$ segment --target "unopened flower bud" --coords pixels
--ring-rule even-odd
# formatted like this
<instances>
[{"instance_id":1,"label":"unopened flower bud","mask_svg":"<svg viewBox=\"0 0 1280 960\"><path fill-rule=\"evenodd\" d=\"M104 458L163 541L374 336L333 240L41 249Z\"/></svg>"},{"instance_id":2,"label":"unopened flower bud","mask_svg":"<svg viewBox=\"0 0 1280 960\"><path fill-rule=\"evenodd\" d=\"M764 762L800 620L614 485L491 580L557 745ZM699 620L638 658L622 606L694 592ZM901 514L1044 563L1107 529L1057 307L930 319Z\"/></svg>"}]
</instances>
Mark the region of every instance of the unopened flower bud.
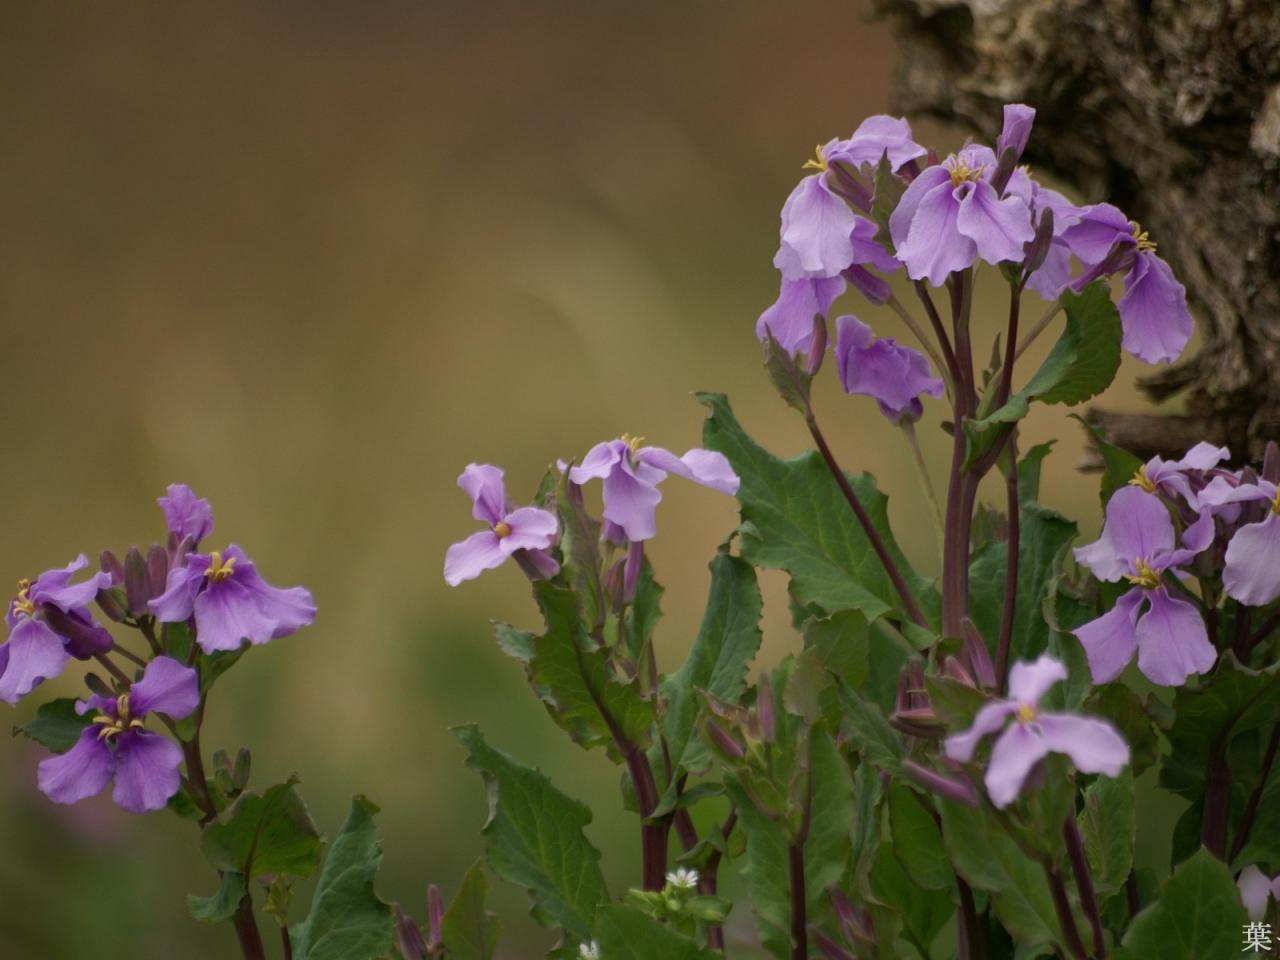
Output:
<instances>
[{"instance_id":1,"label":"unopened flower bud","mask_svg":"<svg viewBox=\"0 0 1280 960\"><path fill-rule=\"evenodd\" d=\"M814 319L814 329L810 347L806 359L805 371L810 377L815 376L820 371L825 355L828 339L828 330L825 318L821 315L816 315Z\"/></svg>"},{"instance_id":2,"label":"unopened flower bud","mask_svg":"<svg viewBox=\"0 0 1280 960\"><path fill-rule=\"evenodd\" d=\"M827 183L835 193L847 200L856 208L867 214L871 211L873 196L871 189L844 163L836 162L829 166Z\"/></svg>"},{"instance_id":3,"label":"unopened flower bud","mask_svg":"<svg viewBox=\"0 0 1280 960\"><path fill-rule=\"evenodd\" d=\"M167 549L159 544L155 544L149 549L147 558L148 576L150 599L162 595L165 591L170 559Z\"/></svg>"},{"instance_id":4,"label":"unopened flower bud","mask_svg":"<svg viewBox=\"0 0 1280 960\"><path fill-rule=\"evenodd\" d=\"M980 799L976 790L970 782L957 778L948 777L908 759L903 761L902 766L903 772L922 787L947 799L974 808L979 806Z\"/></svg>"},{"instance_id":5,"label":"unopened flower bud","mask_svg":"<svg viewBox=\"0 0 1280 960\"><path fill-rule=\"evenodd\" d=\"M1048 254L1054 238L1054 217L1052 209L1046 207L1040 214L1033 240L1025 246L1024 273L1028 276L1042 266Z\"/></svg>"},{"instance_id":6,"label":"unopened flower bud","mask_svg":"<svg viewBox=\"0 0 1280 960\"><path fill-rule=\"evenodd\" d=\"M148 612L148 602L151 597L147 562L138 548L134 546L129 549L124 560L124 583L126 594L127 608L130 614L136 617Z\"/></svg>"},{"instance_id":7,"label":"unopened flower bud","mask_svg":"<svg viewBox=\"0 0 1280 960\"><path fill-rule=\"evenodd\" d=\"M104 550L100 556L100 568L111 576L112 584L114 586L122 585L124 581L124 569L122 564L118 557L110 550Z\"/></svg>"},{"instance_id":8,"label":"unopened flower bud","mask_svg":"<svg viewBox=\"0 0 1280 960\"><path fill-rule=\"evenodd\" d=\"M757 689L756 706L756 713L763 741L770 744L776 740L777 732L777 725L774 698L768 674L761 676Z\"/></svg>"},{"instance_id":9,"label":"unopened flower bud","mask_svg":"<svg viewBox=\"0 0 1280 960\"><path fill-rule=\"evenodd\" d=\"M429 947L433 950L443 946L442 929L445 908L441 891L437 885L431 884L428 889L429 939Z\"/></svg>"},{"instance_id":10,"label":"unopened flower bud","mask_svg":"<svg viewBox=\"0 0 1280 960\"><path fill-rule=\"evenodd\" d=\"M964 652L971 670L979 685L985 689L994 689L996 685L995 671L985 642L971 619L965 618L962 622L962 629L964 644Z\"/></svg>"},{"instance_id":11,"label":"unopened flower bud","mask_svg":"<svg viewBox=\"0 0 1280 960\"><path fill-rule=\"evenodd\" d=\"M114 644L110 633L100 626L76 613L66 613L51 604L44 604L41 611L48 626L67 641L66 651L77 659L86 660L95 655L109 651Z\"/></svg>"},{"instance_id":12,"label":"unopened flower bud","mask_svg":"<svg viewBox=\"0 0 1280 960\"><path fill-rule=\"evenodd\" d=\"M1280 485L1280 446L1274 441L1268 441L1265 448L1261 475L1263 479L1273 484Z\"/></svg>"},{"instance_id":13,"label":"unopened flower bud","mask_svg":"<svg viewBox=\"0 0 1280 960\"><path fill-rule=\"evenodd\" d=\"M856 264L846 268L843 274L847 281L855 288L870 302L876 305L882 305L888 302L892 294L892 289L886 280L872 273L862 266Z\"/></svg>"},{"instance_id":14,"label":"unopened flower bud","mask_svg":"<svg viewBox=\"0 0 1280 960\"><path fill-rule=\"evenodd\" d=\"M828 960L857 960L856 956L843 948L820 930L814 928L812 935L814 942Z\"/></svg>"},{"instance_id":15,"label":"unopened flower bud","mask_svg":"<svg viewBox=\"0 0 1280 960\"><path fill-rule=\"evenodd\" d=\"M644 566L645 557L644 552L644 541L634 541L629 544L624 566L623 587L623 601L628 604L634 601L636 597Z\"/></svg>"},{"instance_id":16,"label":"unopened flower bud","mask_svg":"<svg viewBox=\"0 0 1280 960\"><path fill-rule=\"evenodd\" d=\"M708 736L712 744L725 758L733 760L742 760L745 756L745 749L730 733L713 720L705 724Z\"/></svg>"},{"instance_id":17,"label":"unopened flower bud","mask_svg":"<svg viewBox=\"0 0 1280 960\"><path fill-rule=\"evenodd\" d=\"M128 615L124 605L124 594L117 586L98 591L95 599L97 604L105 616L115 622L123 622Z\"/></svg>"},{"instance_id":18,"label":"unopened flower bud","mask_svg":"<svg viewBox=\"0 0 1280 960\"><path fill-rule=\"evenodd\" d=\"M413 918L401 911L398 904L395 909L396 919L394 934L396 946L401 956L406 960L425 960L429 955L429 947L418 924Z\"/></svg>"},{"instance_id":19,"label":"unopened flower bud","mask_svg":"<svg viewBox=\"0 0 1280 960\"><path fill-rule=\"evenodd\" d=\"M942 675L970 687L976 687L977 685L971 673L957 657L949 656L944 659L942 670Z\"/></svg>"}]
</instances>

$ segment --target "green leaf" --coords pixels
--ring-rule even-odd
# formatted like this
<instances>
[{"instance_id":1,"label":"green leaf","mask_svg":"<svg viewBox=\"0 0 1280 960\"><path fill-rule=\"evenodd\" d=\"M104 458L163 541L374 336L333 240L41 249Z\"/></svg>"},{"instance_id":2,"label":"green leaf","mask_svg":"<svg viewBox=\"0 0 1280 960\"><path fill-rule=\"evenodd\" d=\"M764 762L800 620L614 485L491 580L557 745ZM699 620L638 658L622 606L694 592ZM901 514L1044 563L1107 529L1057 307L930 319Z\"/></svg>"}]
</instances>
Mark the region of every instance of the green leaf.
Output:
<instances>
[{"instance_id":1,"label":"green leaf","mask_svg":"<svg viewBox=\"0 0 1280 960\"><path fill-rule=\"evenodd\" d=\"M1020 503L1039 501L1040 482L1043 462L1052 450L1057 440L1051 440L1034 446L1027 451L1019 462L1018 479L1018 497Z\"/></svg>"},{"instance_id":2,"label":"green leaf","mask_svg":"<svg viewBox=\"0 0 1280 960\"><path fill-rule=\"evenodd\" d=\"M955 911L949 893L920 887L913 880L895 855L893 846L886 842L880 847L870 874L871 889L876 898L893 908L902 918L905 936L920 950L923 956L929 956L928 947Z\"/></svg>"},{"instance_id":3,"label":"green leaf","mask_svg":"<svg viewBox=\"0 0 1280 960\"><path fill-rule=\"evenodd\" d=\"M818 922L830 911L827 890L838 883L846 871L851 855L851 824L854 818L854 803L853 784L849 768L834 740L824 727L814 727L810 736L810 765L812 781L810 797L810 823L804 851L806 887L808 904L807 915L810 922Z\"/></svg>"},{"instance_id":4,"label":"green leaf","mask_svg":"<svg viewBox=\"0 0 1280 960\"><path fill-rule=\"evenodd\" d=\"M865 760L883 771L894 772L899 771L905 750L901 735L891 726L879 708L863 699L859 694L842 686L840 692L843 709L841 720L843 730L850 738Z\"/></svg>"},{"instance_id":5,"label":"green leaf","mask_svg":"<svg viewBox=\"0 0 1280 960\"><path fill-rule=\"evenodd\" d=\"M1128 768L1115 778L1100 776L1084 791L1084 809L1077 816L1096 890L1103 896L1114 892L1123 886L1133 866L1133 851L1137 826L1135 809L1133 773Z\"/></svg>"},{"instance_id":6,"label":"green leaf","mask_svg":"<svg viewBox=\"0 0 1280 960\"><path fill-rule=\"evenodd\" d=\"M888 799L893 853L914 884L929 890L949 889L953 881L953 874L938 824L915 792L897 782L890 784Z\"/></svg>"},{"instance_id":7,"label":"green leaf","mask_svg":"<svg viewBox=\"0 0 1280 960\"><path fill-rule=\"evenodd\" d=\"M209 923L217 923L229 920L236 912L240 902L247 892L246 877L241 873L232 871L223 874L219 888L214 895L207 897L187 895L187 903L190 914L197 920Z\"/></svg>"},{"instance_id":8,"label":"green leaf","mask_svg":"<svg viewBox=\"0 0 1280 960\"><path fill-rule=\"evenodd\" d=\"M635 597L627 610L623 626L623 636L627 653L633 663L639 663L644 657L644 651L650 642L661 615L660 602L665 589L655 580L652 564L645 557Z\"/></svg>"},{"instance_id":9,"label":"green leaf","mask_svg":"<svg viewBox=\"0 0 1280 960\"><path fill-rule=\"evenodd\" d=\"M747 882L750 898L757 918L762 943L775 956L789 956L791 948L790 917L789 848L783 829L779 824L763 816L756 808L750 796L732 777L725 785L738 815L738 823L748 843L742 873Z\"/></svg>"},{"instance_id":10,"label":"green leaf","mask_svg":"<svg viewBox=\"0 0 1280 960\"><path fill-rule=\"evenodd\" d=\"M1157 901L1134 918L1123 940L1123 948L1116 960L1144 960L1149 957L1164 960L1204 960L1208 958L1239 956L1243 926L1248 920L1232 877L1227 867L1202 848L1177 868Z\"/></svg>"},{"instance_id":11,"label":"green leaf","mask_svg":"<svg viewBox=\"0 0 1280 960\"><path fill-rule=\"evenodd\" d=\"M765 368L773 385L783 400L791 407L802 414L807 414L810 408L810 390L813 377L800 362L799 356L793 356L778 343L771 330L766 329L767 338L764 344ZM815 318L815 325L824 321ZM818 349L825 349L825 341Z\"/></svg>"},{"instance_id":12,"label":"green leaf","mask_svg":"<svg viewBox=\"0 0 1280 960\"><path fill-rule=\"evenodd\" d=\"M201 849L212 865L219 870L240 872L250 879L265 874L288 874L299 877L309 877L318 865L323 841L295 787L297 780L291 777L288 781L270 788L261 795L251 792L242 794L232 806L223 821L209 824L202 835Z\"/></svg>"},{"instance_id":13,"label":"green leaf","mask_svg":"<svg viewBox=\"0 0 1280 960\"><path fill-rule=\"evenodd\" d=\"M379 809L363 796L355 796L348 817L326 857L306 920L294 928L294 954L297 960L379 960L390 955L392 948L394 917L391 907L376 895L374 883L382 854L372 818Z\"/></svg>"},{"instance_id":14,"label":"green leaf","mask_svg":"<svg viewBox=\"0 0 1280 960\"><path fill-rule=\"evenodd\" d=\"M560 927L578 941L588 941L600 905L610 899L598 861L601 856L582 831L592 818L587 807L559 792L542 773L515 763L510 757L488 745L476 726L463 726L452 731L469 752L468 765L482 774L489 797L489 818L483 830L490 867L505 880L528 888L533 900L532 915L541 925Z\"/></svg>"},{"instance_id":15,"label":"green leaf","mask_svg":"<svg viewBox=\"0 0 1280 960\"><path fill-rule=\"evenodd\" d=\"M90 717L77 714L75 708L76 702L75 698L59 698L40 705L34 717L25 723L13 726L13 735L23 735L43 745L56 754L66 753L76 744L85 728L91 724Z\"/></svg>"},{"instance_id":16,"label":"green leaf","mask_svg":"<svg viewBox=\"0 0 1280 960\"><path fill-rule=\"evenodd\" d=\"M606 906L599 911L596 934L600 955L608 960L713 960L720 957L720 953L700 948L696 942L635 908L626 906Z\"/></svg>"},{"instance_id":17,"label":"green leaf","mask_svg":"<svg viewBox=\"0 0 1280 960\"><path fill-rule=\"evenodd\" d=\"M881 836L881 817L882 783L879 774L870 763L861 762L853 773L855 806L852 828L852 875L855 887L867 876L880 844Z\"/></svg>"},{"instance_id":18,"label":"green leaf","mask_svg":"<svg viewBox=\"0 0 1280 960\"><path fill-rule=\"evenodd\" d=\"M872 220L879 226L875 238L891 253L895 252L889 225L889 221L905 190L905 185L902 179L894 174L892 165L885 154L876 165L873 181L874 189L871 210Z\"/></svg>"},{"instance_id":19,"label":"green leaf","mask_svg":"<svg viewBox=\"0 0 1280 960\"><path fill-rule=\"evenodd\" d=\"M496 918L485 910L485 899L490 886L480 861L468 870L457 893L444 915L441 927L441 937L451 960L491 960L496 944L499 926Z\"/></svg>"},{"instance_id":20,"label":"green leaf","mask_svg":"<svg viewBox=\"0 0 1280 960\"><path fill-rule=\"evenodd\" d=\"M802 606L815 605L827 613L855 609L872 621L895 610L901 615L901 601L850 507L817 451L811 451L790 460L780 460L760 447L742 430L723 394L700 394L698 399L712 411L704 427L704 445L725 455L743 481L738 494L741 505L741 552L744 559L759 567L785 570L790 574L792 595ZM935 617L940 602L931 583L913 573L893 538L886 519L887 500L869 475L849 478L853 488L919 602L929 616Z\"/></svg>"},{"instance_id":21,"label":"green leaf","mask_svg":"<svg viewBox=\"0 0 1280 960\"><path fill-rule=\"evenodd\" d=\"M556 504L561 523L560 544L565 575L581 599L583 620L589 633L598 637L603 629L607 615L608 606L600 576L602 562L599 549L600 523L588 514L583 504L581 491L572 485L566 468L556 488Z\"/></svg>"},{"instance_id":22,"label":"green leaf","mask_svg":"<svg viewBox=\"0 0 1280 960\"><path fill-rule=\"evenodd\" d=\"M1245 845L1236 859L1237 868L1252 864L1264 864L1269 877L1280 873L1280 762L1273 762L1267 781L1262 787L1254 821L1248 835Z\"/></svg>"}]
</instances>

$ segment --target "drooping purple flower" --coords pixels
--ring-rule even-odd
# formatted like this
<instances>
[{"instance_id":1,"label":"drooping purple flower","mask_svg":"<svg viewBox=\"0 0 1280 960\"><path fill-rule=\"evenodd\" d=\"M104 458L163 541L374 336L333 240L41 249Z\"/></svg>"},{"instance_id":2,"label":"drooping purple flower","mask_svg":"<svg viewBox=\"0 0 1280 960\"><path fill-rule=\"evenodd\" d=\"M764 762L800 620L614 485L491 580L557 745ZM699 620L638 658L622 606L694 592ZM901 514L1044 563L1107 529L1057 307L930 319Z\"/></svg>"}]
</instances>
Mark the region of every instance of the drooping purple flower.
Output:
<instances>
[{"instance_id":1,"label":"drooping purple flower","mask_svg":"<svg viewBox=\"0 0 1280 960\"><path fill-rule=\"evenodd\" d=\"M113 799L122 808L137 813L163 808L179 788L182 751L171 739L145 729L145 717L152 712L161 713L176 721L190 715L200 703L199 681L196 671L169 657L161 656L148 663L142 678L126 692L115 698L96 695L75 705L81 716L93 709L97 714L70 751L48 758L38 765L38 786L55 803L68 804L99 794L114 777Z\"/></svg>"},{"instance_id":2,"label":"drooping purple flower","mask_svg":"<svg viewBox=\"0 0 1280 960\"><path fill-rule=\"evenodd\" d=\"M1275 484L1259 477L1252 483L1233 483L1220 476L1214 478L1199 494L1199 503L1206 511L1232 504L1267 503L1267 511L1262 519L1242 525L1234 532L1226 549L1223 582L1228 596L1248 606L1263 606L1280 597L1280 529L1280 491Z\"/></svg>"},{"instance_id":3,"label":"drooping purple flower","mask_svg":"<svg viewBox=\"0 0 1280 960\"><path fill-rule=\"evenodd\" d=\"M1159 456L1153 457L1139 468L1129 483L1152 493L1160 492L1173 499L1180 497L1191 509L1198 512L1200 507L1198 492L1205 485L1202 475L1230 457L1229 449L1202 441L1194 446L1179 460L1167 461Z\"/></svg>"},{"instance_id":4,"label":"drooping purple flower","mask_svg":"<svg viewBox=\"0 0 1280 960\"><path fill-rule=\"evenodd\" d=\"M1242 902L1251 921L1260 921L1265 917L1269 898L1280 901L1280 874L1270 879L1254 864L1243 869L1238 877L1237 884Z\"/></svg>"},{"instance_id":5,"label":"drooping purple flower","mask_svg":"<svg viewBox=\"0 0 1280 960\"><path fill-rule=\"evenodd\" d=\"M13 705L42 682L60 675L71 657L85 658L111 648L111 635L97 624L88 609L100 589L110 586L110 575L99 572L77 585L71 582L74 575L88 565L87 557L82 554L66 567L46 571L33 581L19 580L17 594L9 605L6 616L9 632L7 640L0 647L0 699Z\"/></svg>"},{"instance_id":6,"label":"drooping purple flower","mask_svg":"<svg viewBox=\"0 0 1280 960\"><path fill-rule=\"evenodd\" d=\"M923 411L921 394L927 394L936 398L942 396L944 386L941 380L933 376L928 360L914 349L900 345L892 338L877 339L869 325L851 315L838 317L835 351L842 384L846 393L869 396L876 399L883 414L895 423L919 419Z\"/></svg>"},{"instance_id":7,"label":"drooping purple flower","mask_svg":"<svg viewBox=\"0 0 1280 960\"><path fill-rule=\"evenodd\" d=\"M923 171L907 188L890 218L890 230L898 259L906 265L909 278L926 279L934 286L941 286L952 272L966 269L980 259L991 264L1024 259L1024 246L1035 237L1030 211L1024 199L1012 193L1000 197L990 181L996 165L995 155L988 147L970 146Z\"/></svg>"},{"instance_id":8,"label":"drooping purple flower","mask_svg":"<svg viewBox=\"0 0 1280 960\"><path fill-rule=\"evenodd\" d=\"M1204 673L1216 663L1216 654L1196 605L1171 595L1162 580L1165 572L1187 564L1210 544L1214 534L1213 517L1206 512L1182 533L1182 548L1175 548L1175 532L1168 511L1158 498L1137 486L1127 486L1116 492L1107 504L1105 526L1098 541L1074 550L1076 559L1103 581L1127 580L1134 587L1118 599L1111 611L1073 631L1084 646L1095 683L1111 682L1132 659L1136 648L1140 670L1153 682L1167 686L1181 686L1192 673Z\"/></svg>"},{"instance_id":9,"label":"drooping purple flower","mask_svg":"<svg viewBox=\"0 0 1280 960\"><path fill-rule=\"evenodd\" d=\"M981 740L1003 730L993 746L984 780L993 805L1003 809L1016 798L1033 766L1050 753L1066 754L1080 772L1117 776L1130 760L1129 746L1111 724L1096 718L1073 714L1040 712L1039 701L1050 687L1068 676L1062 663L1046 655L1035 661L1016 663L1009 672L1009 700L997 700L980 708L969 731L947 737L944 747L947 756L962 763L971 761Z\"/></svg>"},{"instance_id":10,"label":"drooping purple flower","mask_svg":"<svg viewBox=\"0 0 1280 960\"><path fill-rule=\"evenodd\" d=\"M786 352L793 356L812 353L816 317L821 317L824 323L832 303L847 289L845 281L841 276L827 279L782 280L780 293L777 301L760 315L756 327L757 338L764 344L770 333Z\"/></svg>"},{"instance_id":11,"label":"drooping purple flower","mask_svg":"<svg viewBox=\"0 0 1280 960\"><path fill-rule=\"evenodd\" d=\"M836 276L853 262L853 249L851 240L857 216L847 202L832 190L827 181L828 166L825 151L838 141L833 140L824 148L819 148L817 162L810 161L819 171L802 179L785 201L781 214L780 245L773 262L786 279L827 278Z\"/></svg>"},{"instance_id":12,"label":"drooping purple flower","mask_svg":"<svg viewBox=\"0 0 1280 960\"><path fill-rule=\"evenodd\" d=\"M239 546L233 544L224 551L187 555L186 564L169 569L164 593L149 602L150 611L162 622L182 622L194 617L198 643L205 654L239 649L245 639L257 645L288 635L314 622L316 609L311 593L303 587L278 588L265 581Z\"/></svg>"},{"instance_id":13,"label":"drooping purple flower","mask_svg":"<svg viewBox=\"0 0 1280 960\"><path fill-rule=\"evenodd\" d=\"M589 451L580 465L570 469L572 483L583 484L593 479L604 480L604 518L622 529L630 542L647 541L656 535L656 507L663 497L657 486L671 473L723 492L736 495L740 482L724 454L695 448L678 457L666 449L653 446L642 446L642 439L625 435L619 439L598 444Z\"/></svg>"},{"instance_id":14,"label":"drooping purple flower","mask_svg":"<svg viewBox=\"0 0 1280 960\"><path fill-rule=\"evenodd\" d=\"M451 587L476 577L485 570L496 568L520 550L532 559L542 575L549 577L558 572L558 563L545 551L555 543L559 527L556 515L546 510L530 506L514 508L507 501L502 469L491 465L470 464L459 477L458 484L473 500L473 516L488 525L489 529L477 533L450 547L445 557L445 580Z\"/></svg>"},{"instance_id":15,"label":"drooping purple flower","mask_svg":"<svg viewBox=\"0 0 1280 960\"><path fill-rule=\"evenodd\" d=\"M187 484L172 484L167 487L167 495L159 498L157 502L164 512L170 532L180 542L189 537L193 549L214 531L214 517L211 505L207 499L199 498Z\"/></svg>"},{"instance_id":16,"label":"drooping purple flower","mask_svg":"<svg viewBox=\"0 0 1280 960\"><path fill-rule=\"evenodd\" d=\"M1090 267L1073 284L1079 289L1101 276L1124 271L1124 293L1117 305L1123 329L1122 344L1127 351L1147 363L1170 362L1180 356L1193 331L1194 323L1187 306L1185 289L1166 262L1156 254L1156 245L1136 222L1131 221L1116 207L1103 203L1084 208L1078 220L1063 234L1063 238L1078 258Z\"/></svg>"},{"instance_id":17,"label":"drooping purple flower","mask_svg":"<svg viewBox=\"0 0 1280 960\"><path fill-rule=\"evenodd\" d=\"M884 115L875 115L865 119L848 140L831 142L823 151L828 162L844 162L857 169L867 165L876 166L883 157L887 157L891 169L894 173L912 160L925 156L928 150L914 141L910 125L905 119Z\"/></svg>"}]
</instances>

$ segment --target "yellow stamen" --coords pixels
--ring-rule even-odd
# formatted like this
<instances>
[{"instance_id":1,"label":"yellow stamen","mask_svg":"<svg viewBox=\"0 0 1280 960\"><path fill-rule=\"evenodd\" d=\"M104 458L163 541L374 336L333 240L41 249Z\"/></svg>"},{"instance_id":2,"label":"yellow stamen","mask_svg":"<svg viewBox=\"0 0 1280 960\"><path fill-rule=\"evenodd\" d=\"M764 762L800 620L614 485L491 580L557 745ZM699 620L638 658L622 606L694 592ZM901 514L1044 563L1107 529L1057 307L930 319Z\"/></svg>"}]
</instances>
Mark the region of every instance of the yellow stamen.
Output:
<instances>
[{"instance_id":1,"label":"yellow stamen","mask_svg":"<svg viewBox=\"0 0 1280 960\"><path fill-rule=\"evenodd\" d=\"M946 161L953 187L957 187L966 182L976 181L980 179L986 166L970 167L965 159L957 154L953 154Z\"/></svg>"},{"instance_id":2,"label":"yellow stamen","mask_svg":"<svg viewBox=\"0 0 1280 960\"><path fill-rule=\"evenodd\" d=\"M1157 246L1156 242L1151 240L1147 231L1143 230L1139 224L1135 221L1130 221L1130 225L1134 239L1136 240L1139 252L1149 252L1153 253L1157 250Z\"/></svg>"},{"instance_id":3,"label":"yellow stamen","mask_svg":"<svg viewBox=\"0 0 1280 960\"><path fill-rule=\"evenodd\" d=\"M504 521L500 521L494 525L493 530L497 537L501 540L511 535L512 529L508 523Z\"/></svg>"},{"instance_id":4,"label":"yellow stamen","mask_svg":"<svg viewBox=\"0 0 1280 960\"><path fill-rule=\"evenodd\" d=\"M29 617L34 616L36 612L36 605L29 599L28 594L31 584L29 580L24 578L18 581L18 590L14 605L14 612L24 614Z\"/></svg>"},{"instance_id":5,"label":"yellow stamen","mask_svg":"<svg viewBox=\"0 0 1280 960\"><path fill-rule=\"evenodd\" d=\"M1020 724L1027 724L1036 720L1038 716L1038 712L1034 705L1022 703L1017 708L1016 718Z\"/></svg>"},{"instance_id":6,"label":"yellow stamen","mask_svg":"<svg viewBox=\"0 0 1280 960\"><path fill-rule=\"evenodd\" d=\"M205 574L211 582L216 583L221 582L229 578L234 574L236 558L234 556L224 559L220 551L215 550L210 553L210 565Z\"/></svg>"},{"instance_id":7,"label":"yellow stamen","mask_svg":"<svg viewBox=\"0 0 1280 960\"><path fill-rule=\"evenodd\" d=\"M1137 486L1149 493L1156 493L1156 485L1148 476L1145 469L1145 465L1141 465L1130 480L1128 484Z\"/></svg>"},{"instance_id":8,"label":"yellow stamen","mask_svg":"<svg viewBox=\"0 0 1280 960\"><path fill-rule=\"evenodd\" d=\"M1272 512L1277 515L1280 515L1280 492L1278 492L1276 497L1273 501L1271 505Z\"/></svg>"},{"instance_id":9,"label":"yellow stamen","mask_svg":"<svg viewBox=\"0 0 1280 960\"><path fill-rule=\"evenodd\" d=\"M638 450L644 442L645 438L641 436L625 433L620 437L629 447L633 456L638 452Z\"/></svg>"},{"instance_id":10,"label":"yellow stamen","mask_svg":"<svg viewBox=\"0 0 1280 960\"><path fill-rule=\"evenodd\" d=\"M119 695L116 702L117 716L113 717L101 713L92 719L91 723L103 726L98 735L99 741L107 741L127 731L145 728L142 720L131 716L129 693Z\"/></svg>"},{"instance_id":11,"label":"yellow stamen","mask_svg":"<svg viewBox=\"0 0 1280 960\"><path fill-rule=\"evenodd\" d=\"M1125 576L1130 584L1149 590L1159 589L1161 582L1160 574L1155 572L1147 559L1138 559L1135 565L1137 570L1137 574Z\"/></svg>"},{"instance_id":12,"label":"yellow stamen","mask_svg":"<svg viewBox=\"0 0 1280 960\"><path fill-rule=\"evenodd\" d=\"M806 170L811 169L821 172L826 172L829 168L828 163L823 153L823 146L820 144L815 147L815 158L807 160L801 167Z\"/></svg>"}]
</instances>

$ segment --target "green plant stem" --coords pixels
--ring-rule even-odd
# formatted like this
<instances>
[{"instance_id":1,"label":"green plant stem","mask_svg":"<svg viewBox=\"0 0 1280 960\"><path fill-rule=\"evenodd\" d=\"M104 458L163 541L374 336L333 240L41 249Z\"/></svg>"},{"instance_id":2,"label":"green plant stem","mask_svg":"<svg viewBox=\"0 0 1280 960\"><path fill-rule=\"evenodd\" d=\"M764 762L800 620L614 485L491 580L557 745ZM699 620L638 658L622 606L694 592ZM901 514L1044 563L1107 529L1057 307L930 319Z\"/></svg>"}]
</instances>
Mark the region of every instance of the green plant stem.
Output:
<instances>
[{"instance_id":1,"label":"green plant stem","mask_svg":"<svg viewBox=\"0 0 1280 960\"><path fill-rule=\"evenodd\" d=\"M1106 944L1103 926L1091 872L1078 825L1074 816L1068 815L1064 821L1063 834L1081 904L1090 923L1095 953L1098 960L1106 960Z\"/></svg>"},{"instance_id":2,"label":"green plant stem","mask_svg":"<svg viewBox=\"0 0 1280 960\"><path fill-rule=\"evenodd\" d=\"M1227 741L1234 721L1225 728L1223 735L1216 739L1210 754L1210 759L1207 772L1202 817L1201 844L1220 860L1225 860L1228 823L1230 808L1230 771L1227 759Z\"/></svg>"},{"instance_id":3,"label":"green plant stem","mask_svg":"<svg viewBox=\"0 0 1280 960\"><path fill-rule=\"evenodd\" d=\"M917 434L914 423L909 419L902 422L901 426L913 455L914 460L920 479L923 492L929 504L937 541L940 550L945 540L942 513Z\"/></svg>"},{"instance_id":4,"label":"green plant stem","mask_svg":"<svg viewBox=\"0 0 1280 960\"><path fill-rule=\"evenodd\" d=\"M119 666L112 661L107 653L95 653L94 657L116 680L127 687L132 686L132 680L121 670Z\"/></svg>"},{"instance_id":5,"label":"green plant stem","mask_svg":"<svg viewBox=\"0 0 1280 960\"><path fill-rule=\"evenodd\" d=\"M950 381L958 386L959 370L951 343L936 307L924 281L915 281L914 288L918 297L924 307L938 341L940 350L944 360L942 367L947 373Z\"/></svg>"},{"instance_id":6,"label":"green plant stem","mask_svg":"<svg viewBox=\"0 0 1280 960\"><path fill-rule=\"evenodd\" d=\"M265 960L266 955L263 942L254 916L252 901L247 892L239 902L233 921L242 956L246 960Z\"/></svg>"}]
</instances>

